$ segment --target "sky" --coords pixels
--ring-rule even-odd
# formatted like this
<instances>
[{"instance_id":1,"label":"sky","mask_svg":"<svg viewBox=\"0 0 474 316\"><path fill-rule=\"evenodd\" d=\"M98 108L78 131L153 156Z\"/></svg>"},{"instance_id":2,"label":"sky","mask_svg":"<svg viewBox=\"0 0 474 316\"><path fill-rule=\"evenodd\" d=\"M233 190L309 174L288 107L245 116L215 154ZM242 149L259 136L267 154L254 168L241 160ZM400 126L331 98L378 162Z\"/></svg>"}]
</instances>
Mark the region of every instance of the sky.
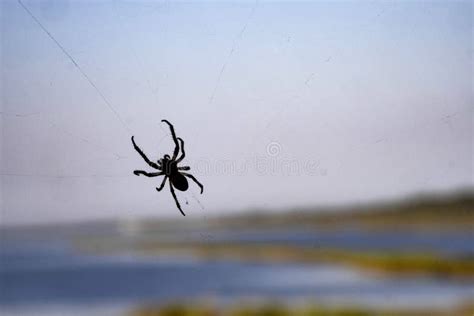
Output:
<instances>
[{"instance_id":1,"label":"sky","mask_svg":"<svg viewBox=\"0 0 474 316\"><path fill-rule=\"evenodd\" d=\"M1 2L1 70L0 141L1 210L0 225L85 221L94 219L181 218L168 188L157 193L161 178L134 177L132 170L151 170L132 148L131 135L150 158L157 160L174 149L167 126L159 121L166 119L173 123L177 134L185 140L186 157L183 162L204 185L204 194L191 182L189 191L177 193L187 218L199 219L246 210L276 211L290 208L347 204L400 198L426 192L444 192L473 187L473 7L471 1L330 1L287 2L259 1L211 2L53 1L23 1Z\"/></svg>"}]
</instances>

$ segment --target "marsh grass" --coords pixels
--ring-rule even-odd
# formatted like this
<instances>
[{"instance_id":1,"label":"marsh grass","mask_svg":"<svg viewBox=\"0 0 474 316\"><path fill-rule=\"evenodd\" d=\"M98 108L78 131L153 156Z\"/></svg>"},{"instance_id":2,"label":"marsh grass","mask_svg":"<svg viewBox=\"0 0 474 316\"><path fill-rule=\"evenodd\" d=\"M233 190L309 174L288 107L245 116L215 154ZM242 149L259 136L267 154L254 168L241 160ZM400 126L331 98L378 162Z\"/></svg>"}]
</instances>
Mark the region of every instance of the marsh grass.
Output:
<instances>
[{"instance_id":1,"label":"marsh grass","mask_svg":"<svg viewBox=\"0 0 474 316\"><path fill-rule=\"evenodd\" d=\"M314 227L321 230L330 230L339 228L356 227L372 230L398 229L422 231L423 230L447 231L472 230L474 226L474 191L468 189L467 191L441 195L426 195L416 196L402 200L374 203L363 205L351 205L336 207L323 207L288 210L280 213L252 211L242 214L217 218L212 221L213 226L237 229L253 227L253 228Z\"/></svg>"},{"instance_id":2,"label":"marsh grass","mask_svg":"<svg viewBox=\"0 0 474 316\"><path fill-rule=\"evenodd\" d=\"M335 263L347 265L357 268L382 274L425 275L438 278L467 278L474 277L474 261L472 257L460 258L444 257L431 253L397 252L363 251L354 251L342 249L326 249L279 245L244 244L232 243L212 243L206 244L198 243L188 244L160 244L150 245L140 250L148 254L162 254L168 251L175 253L180 252L193 254L203 258L212 259L228 259L277 262L327 263Z\"/></svg>"},{"instance_id":3,"label":"marsh grass","mask_svg":"<svg viewBox=\"0 0 474 316\"><path fill-rule=\"evenodd\" d=\"M220 307L221 308L197 304L180 304L178 303L165 306L144 306L131 311L130 316L294 316L394 316L472 316L474 312L474 307L471 305L464 305L451 310L389 310L385 309L381 310L359 307L330 307L317 305L289 306L282 305L278 303L258 305L252 304L247 305L243 304Z\"/></svg>"},{"instance_id":4,"label":"marsh grass","mask_svg":"<svg viewBox=\"0 0 474 316\"><path fill-rule=\"evenodd\" d=\"M135 251L149 255L174 254L193 254L203 258L218 259L226 259L299 262L308 263L334 263L347 265L374 273L395 275L399 274L410 275L425 275L438 278L474 278L474 257L470 254L454 257L441 255L427 250L422 252L405 251L355 250L340 248L303 247L292 245L210 241L179 242L164 238L160 240L142 240L131 244L115 236L101 236L76 240L75 244L79 249L87 252L104 253L126 251ZM474 225L474 192L468 191L451 196L427 196L395 202L352 207L347 209L328 209L319 213L311 210L265 214L251 213L228 216L206 220L205 226L200 226L195 221L183 224L147 221L140 223L140 233L166 237L168 232L181 232L184 236L187 231L202 227L211 237L213 229L237 232L246 229L252 230L267 229L284 230L289 228L300 229L330 230L337 231L341 228L356 227L360 229L389 230L396 232L432 230L437 232L462 230L472 232Z\"/></svg>"}]
</instances>

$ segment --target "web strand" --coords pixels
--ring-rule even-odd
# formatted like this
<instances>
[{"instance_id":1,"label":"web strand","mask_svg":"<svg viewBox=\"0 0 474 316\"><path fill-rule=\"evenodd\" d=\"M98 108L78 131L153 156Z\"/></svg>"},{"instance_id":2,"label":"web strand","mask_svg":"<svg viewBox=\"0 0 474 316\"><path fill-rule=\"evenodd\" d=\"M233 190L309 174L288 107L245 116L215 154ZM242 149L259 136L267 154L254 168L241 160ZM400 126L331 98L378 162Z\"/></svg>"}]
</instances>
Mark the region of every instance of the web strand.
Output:
<instances>
[{"instance_id":1,"label":"web strand","mask_svg":"<svg viewBox=\"0 0 474 316\"><path fill-rule=\"evenodd\" d=\"M75 60L59 42L55 38L43 25L27 7L23 4L21 0L16 0L22 7L30 16L41 28L49 37L56 45L68 58L74 65L99 95L109 109L115 116L120 122L122 126L123 126L127 133L131 134L130 129L122 118L105 96L96 85L79 65Z\"/></svg>"}]
</instances>

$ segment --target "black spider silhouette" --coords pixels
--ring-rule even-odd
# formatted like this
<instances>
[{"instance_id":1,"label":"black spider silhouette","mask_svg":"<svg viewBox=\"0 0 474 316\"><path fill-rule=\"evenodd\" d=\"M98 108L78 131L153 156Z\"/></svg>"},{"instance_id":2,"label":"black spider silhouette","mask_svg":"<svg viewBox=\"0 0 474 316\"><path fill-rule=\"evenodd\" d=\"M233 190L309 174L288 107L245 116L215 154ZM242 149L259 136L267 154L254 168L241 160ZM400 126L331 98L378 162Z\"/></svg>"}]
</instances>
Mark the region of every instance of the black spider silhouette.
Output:
<instances>
[{"instance_id":1,"label":"black spider silhouette","mask_svg":"<svg viewBox=\"0 0 474 316\"><path fill-rule=\"evenodd\" d=\"M170 183L170 190L173 196L177 206L183 216L185 216L185 214L182 210L173 188L175 188L181 191L186 191L189 186L186 177L190 178L201 188L201 195L203 192L203 186L193 175L180 171L183 170L187 171L190 170L190 166L184 166L178 167L178 163L182 161L185 157L184 145L184 141L180 138L176 136L173 125L166 120L161 120L169 125L175 146L173 156L166 155L155 163L155 162L150 161L140 148L136 144L134 140L134 136L131 137L132 142L135 149L150 167L155 168L161 172L154 172L150 173L140 170L133 171L134 174L138 176L141 174L148 177L165 176L160 186L155 189L160 192L163 188L168 178ZM177 158L180 148L182 153L178 160Z\"/></svg>"}]
</instances>

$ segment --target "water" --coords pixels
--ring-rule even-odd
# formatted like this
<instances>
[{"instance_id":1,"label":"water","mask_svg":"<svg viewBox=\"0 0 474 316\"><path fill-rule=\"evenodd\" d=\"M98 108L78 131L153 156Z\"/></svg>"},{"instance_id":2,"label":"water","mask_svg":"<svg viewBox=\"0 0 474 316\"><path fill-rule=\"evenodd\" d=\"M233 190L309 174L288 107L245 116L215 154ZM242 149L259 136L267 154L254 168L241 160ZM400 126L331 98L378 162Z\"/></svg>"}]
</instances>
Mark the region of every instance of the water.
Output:
<instances>
[{"instance_id":1,"label":"water","mask_svg":"<svg viewBox=\"0 0 474 316\"><path fill-rule=\"evenodd\" d=\"M99 256L82 254L73 249L66 238L35 239L31 238L13 239L3 238L0 254L0 311L7 315L113 315L124 312L134 306L150 302L161 303L185 299L213 298L224 303L243 298L283 299L288 301L309 299L331 304L346 304L375 305L385 307L445 307L464 302L474 298L474 284L470 282L438 281L424 278L412 279L382 279L360 273L352 269L334 265L276 264L220 260L206 261L191 257L141 256L130 254ZM280 234L258 236L260 241L273 241L279 236L286 242L292 236ZM236 238L236 236L226 233L215 238ZM301 240L301 235L295 234L293 240ZM242 238L256 237L245 233Z\"/></svg>"}]
</instances>

